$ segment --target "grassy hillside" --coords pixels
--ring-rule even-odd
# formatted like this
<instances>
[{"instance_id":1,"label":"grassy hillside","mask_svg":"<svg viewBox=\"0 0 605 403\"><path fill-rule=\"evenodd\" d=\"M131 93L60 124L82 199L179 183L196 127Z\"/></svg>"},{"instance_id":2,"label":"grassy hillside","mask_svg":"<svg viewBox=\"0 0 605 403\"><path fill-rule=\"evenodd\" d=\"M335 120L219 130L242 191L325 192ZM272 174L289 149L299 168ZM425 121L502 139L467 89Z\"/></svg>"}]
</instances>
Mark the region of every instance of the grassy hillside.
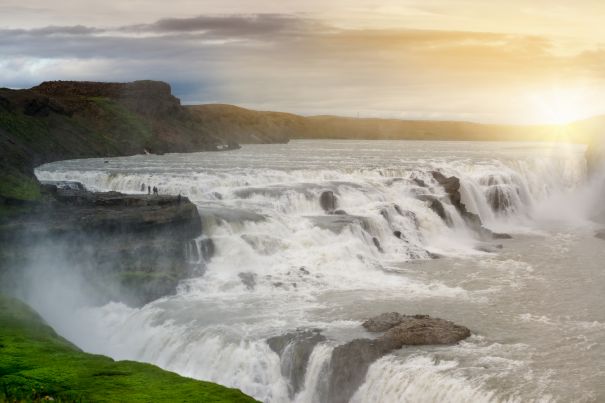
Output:
<instances>
[{"instance_id":1,"label":"grassy hillside","mask_svg":"<svg viewBox=\"0 0 605 403\"><path fill-rule=\"evenodd\" d=\"M211 383L185 378L152 365L128 361L115 361L105 356L86 354L56 334L37 314L26 305L17 300L0 296L0 401L39 401L49 397L56 401L87 402L254 402L255 400L234 389L230 389Z\"/></svg>"},{"instance_id":2,"label":"grassy hillside","mask_svg":"<svg viewBox=\"0 0 605 403\"><path fill-rule=\"evenodd\" d=\"M226 138L231 138L241 143L257 143L256 137L271 136L275 139L285 136L290 139L369 139L394 140L398 139L415 140L508 141L567 141L579 143L590 143L596 135L600 134L605 122L604 116L563 125L508 125L486 124L458 121L408 120L369 118L355 118L335 116L311 116L307 117L287 113L256 111L229 105L215 104L188 106L188 108L214 132Z\"/></svg>"},{"instance_id":3,"label":"grassy hillside","mask_svg":"<svg viewBox=\"0 0 605 403\"><path fill-rule=\"evenodd\" d=\"M130 83L50 82L28 90L0 89L0 204L12 204L39 199L38 185L33 175L33 169L40 164L61 159L131 155L147 151L159 153L216 150L226 144L203 126L170 92L170 87L165 83L149 81Z\"/></svg>"},{"instance_id":4,"label":"grassy hillside","mask_svg":"<svg viewBox=\"0 0 605 403\"><path fill-rule=\"evenodd\" d=\"M278 112L264 112L251 110L231 105L219 104L200 105L187 107L208 130L224 139L243 144L250 143L283 143L288 142L289 138L305 130L305 118L293 114Z\"/></svg>"}]
</instances>

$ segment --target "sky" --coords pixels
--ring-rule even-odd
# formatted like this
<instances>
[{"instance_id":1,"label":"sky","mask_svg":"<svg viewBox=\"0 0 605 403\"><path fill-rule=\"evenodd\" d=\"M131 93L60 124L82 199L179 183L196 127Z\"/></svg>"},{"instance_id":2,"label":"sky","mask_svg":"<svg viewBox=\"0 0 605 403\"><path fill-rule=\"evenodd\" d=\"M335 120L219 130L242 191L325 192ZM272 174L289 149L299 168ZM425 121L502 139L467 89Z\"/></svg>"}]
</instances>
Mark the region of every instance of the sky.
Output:
<instances>
[{"instance_id":1,"label":"sky","mask_svg":"<svg viewBox=\"0 0 605 403\"><path fill-rule=\"evenodd\" d=\"M480 0L329 0L290 1L286 0L135 0L131 1L37 0L0 0L0 87L27 88L47 80L128 81L153 78L171 83L174 92L185 104L228 103L256 109L284 111L308 115L323 114L410 119L467 120L480 122L528 124L561 123L605 113L605 0L510 0L503 2Z\"/></svg>"}]
</instances>

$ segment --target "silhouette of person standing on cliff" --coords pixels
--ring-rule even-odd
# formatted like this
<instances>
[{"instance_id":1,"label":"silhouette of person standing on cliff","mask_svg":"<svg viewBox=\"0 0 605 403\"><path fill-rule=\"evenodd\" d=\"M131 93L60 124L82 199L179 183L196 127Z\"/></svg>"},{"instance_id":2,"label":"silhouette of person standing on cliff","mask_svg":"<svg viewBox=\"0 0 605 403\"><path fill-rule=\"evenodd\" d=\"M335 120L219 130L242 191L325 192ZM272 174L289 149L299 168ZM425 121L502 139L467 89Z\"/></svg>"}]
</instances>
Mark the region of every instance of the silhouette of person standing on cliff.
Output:
<instances>
[{"instance_id":1,"label":"silhouette of person standing on cliff","mask_svg":"<svg viewBox=\"0 0 605 403\"><path fill-rule=\"evenodd\" d=\"M157 195L159 194L158 189L155 185L153 188L153 191L154 195L158 196Z\"/></svg>"}]
</instances>

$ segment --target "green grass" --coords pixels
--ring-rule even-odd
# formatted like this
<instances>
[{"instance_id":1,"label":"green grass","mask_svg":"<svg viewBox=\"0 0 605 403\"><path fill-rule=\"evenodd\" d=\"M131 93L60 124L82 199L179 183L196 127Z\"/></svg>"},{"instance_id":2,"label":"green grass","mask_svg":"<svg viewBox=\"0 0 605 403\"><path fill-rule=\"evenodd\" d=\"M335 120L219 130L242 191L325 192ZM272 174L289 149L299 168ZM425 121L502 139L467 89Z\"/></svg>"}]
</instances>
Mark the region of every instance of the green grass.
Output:
<instances>
[{"instance_id":1,"label":"green grass","mask_svg":"<svg viewBox=\"0 0 605 403\"><path fill-rule=\"evenodd\" d=\"M229 389L216 384L185 378L152 365L128 361L115 361L108 357L84 353L66 340L57 335L33 310L18 300L0 296L0 401L42 401L49 396L56 401L83 402L254 402L253 399L234 389Z\"/></svg>"},{"instance_id":2,"label":"green grass","mask_svg":"<svg viewBox=\"0 0 605 403\"><path fill-rule=\"evenodd\" d=\"M149 142L152 136L152 129L150 123L133 112L116 102L110 99L102 97L92 97L87 99L92 102L102 110L105 115L101 121L106 125L103 129L109 131L108 135L115 140L123 142L127 142L134 145L141 146Z\"/></svg>"},{"instance_id":3,"label":"green grass","mask_svg":"<svg viewBox=\"0 0 605 403\"><path fill-rule=\"evenodd\" d=\"M35 201L40 200L41 194L39 184L35 179L30 177L15 170L7 170L9 171L0 172L0 197L17 200L26 201Z\"/></svg>"}]
</instances>

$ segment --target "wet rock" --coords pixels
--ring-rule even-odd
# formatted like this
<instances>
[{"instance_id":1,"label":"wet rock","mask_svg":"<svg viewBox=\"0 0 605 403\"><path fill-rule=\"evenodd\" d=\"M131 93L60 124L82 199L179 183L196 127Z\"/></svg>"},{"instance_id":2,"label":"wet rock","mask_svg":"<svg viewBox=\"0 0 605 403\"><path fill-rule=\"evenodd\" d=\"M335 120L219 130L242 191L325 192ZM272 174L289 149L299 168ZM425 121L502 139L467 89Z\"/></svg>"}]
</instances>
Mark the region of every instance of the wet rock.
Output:
<instances>
[{"instance_id":1,"label":"wet rock","mask_svg":"<svg viewBox=\"0 0 605 403\"><path fill-rule=\"evenodd\" d=\"M406 316L403 321L397 325L391 328L382 336L378 340L384 343L393 349L398 349L405 345L445 345L454 344L470 336L470 330L463 326L457 325L452 322L438 318L432 318L427 315Z\"/></svg>"},{"instance_id":2,"label":"wet rock","mask_svg":"<svg viewBox=\"0 0 605 403\"><path fill-rule=\"evenodd\" d=\"M303 266L299 268L299 270L302 274L307 275L308 275L311 273Z\"/></svg>"},{"instance_id":3,"label":"wet rock","mask_svg":"<svg viewBox=\"0 0 605 403\"><path fill-rule=\"evenodd\" d=\"M366 231L368 231L370 227L367 217L348 215L326 215L324 216L307 216L314 224L323 229L329 230L335 233L340 233L348 226L353 226L357 225Z\"/></svg>"},{"instance_id":4,"label":"wet rock","mask_svg":"<svg viewBox=\"0 0 605 403\"><path fill-rule=\"evenodd\" d=\"M387 210L385 209L381 209L380 211L380 215L388 222L390 222L389 218L389 214Z\"/></svg>"},{"instance_id":5,"label":"wet rock","mask_svg":"<svg viewBox=\"0 0 605 403\"><path fill-rule=\"evenodd\" d=\"M215 245L212 239L208 238L207 238L200 240L200 248L201 254L204 260L208 261L214 256L215 252Z\"/></svg>"},{"instance_id":6,"label":"wet rock","mask_svg":"<svg viewBox=\"0 0 605 403\"><path fill-rule=\"evenodd\" d=\"M450 226L453 224L450 218L447 214L442 202L435 196L431 195L419 195L416 197L420 200L425 201L428 205L428 207L432 210L443 220Z\"/></svg>"},{"instance_id":7,"label":"wet rock","mask_svg":"<svg viewBox=\"0 0 605 403\"><path fill-rule=\"evenodd\" d=\"M392 312L379 315L364 322L364 328L374 332L386 332L377 339L357 339L335 348L332 354L330 366L330 374L328 390L328 401L335 403L347 403L358 387L363 382L369 367L374 361L394 350L399 349L405 345L443 345L454 344L470 336L470 329L457 325L449 321L424 315L407 316Z\"/></svg>"},{"instance_id":8,"label":"wet rock","mask_svg":"<svg viewBox=\"0 0 605 403\"><path fill-rule=\"evenodd\" d=\"M510 239L514 238L509 234L503 233L496 233L492 232L492 237L495 239Z\"/></svg>"},{"instance_id":9,"label":"wet rock","mask_svg":"<svg viewBox=\"0 0 605 403\"><path fill-rule=\"evenodd\" d=\"M433 177L444 189L453 205L462 217L469 228L477 233L481 238L494 238L494 233L490 230L484 227L480 218L477 214L469 212L464 204L461 200L460 185L460 179L454 176L449 178L437 171L430 172Z\"/></svg>"},{"instance_id":10,"label":"wet rock","mask_svg":"<svg viewBox=\"0 0 605 403\"><path fill-rule=\"evenodd\" d=\"M326 340L325 336L323 336L317 328L312 330L300 330L267 339L267 343L271 349L279 355L281 364L280 369L283 376L289 380L289 393L291 398L304 387L305 374L310 356L316 345Z\"/></svg>"},{"instance_id":11,"label":"wet rock","mask_svg":"<svg viewBox=\"0 0 605 403\"><path fill-rule=\"evenodd\" d=\"M339 215L347 215L347 212L341 209L337 210L336 211L335 209L334 214Z\"/></svg>"},{"instance_id":12,"label":"wet rock","mask_svg":"<svg viewBox=\"0 0 605 403\"><path fill-rule=\"evenodd\" d=\"M384 251L382 247L381 246L380 242L377 237L373 237L372 240L375 246L378 250L380 253L384 253Z\"/></svg>"},{"instance_id":13,"label":"wet rock","mask_svg":"<svg viewBox=\"0 0 605 403\"><path fill-rule=\"evenodd\" d=\"M393 232L393 235L397 238L401 239L402 237L402 232L398 230L397 230Z\"/></svg>"},{"instance_id":14,"label":"wet rock","mask_svg":"<svg viewBox=\"0 0 605 403\"><path fill-rule=\"evenodd\" d=\"M333 350L330 362L330 366L327 397L326 401L333 403L347 403L364 380L370 364L391 351L390 349L378 340L364 339L357 339L337 347Z\"/></svg>"},{"instance_id":15,"label":"wet rock","mask_svg":"<svg viewBox=\"0 0 605 403\"><path fill-rule=\"evenodd\" d=\"M413 180L418 186L423 187L427 187L426 183L421 179L417 178L413 178Z\"/></svg>"},{"instance_id":16,"label":"wet rock","mask_svg":"<svg viewBox=\"0 0 605 403\"><path fill-rule=\"evenodd\" d=\"M400 314L396 312L390 312L388 313L383 313L377 316L371 318L365 321L362 325L364 328L370 332L382 332L386 331L399 324L405 320L407 316Z\"/></svg>"},{"instance_id":17,"label":"wet rock","mask_svg":"<svg viewBox=\"0 0 605 403\"><path fill-rule=\"evenodd\" d=\"M403 211L399 205L395 204L393 206L395 210L399 215L403 215Z\"/></svg>"},{"instance_id":18,"label":"wet rock","mask_svg":"<svg viewBox=\"0 0 605 403\"><path fill-rule=\"evenodd\" d=\"M242 282L246 287L249 290L254 290L256 285L256 280L257 276L255 273L249 272L239 272L238 276Z\"/></svg>"},{"instance_id":19,"label":"wet rock","mask_svg":"<svg viewBox=\"0 0 605 403\"><path fill-rule=\"evenodd\" d=\"M325 191L321 193L320 198L320 204L322 208L322 209L328 213L332 213L336 210L337 204L337 199L333 192L334 191Z\"/></svg>"},{"instance_id":20,"label":"wet rock","mask_svg":"<svg viewBox=\"0 0 605 403\"><path fill-rule=\"evenodd\" d=\"M502 185L494 185L489 187L486 193L487 200L491 207L493 211L498 212L503 212L511 208L511 200L508 196L506 191L506 187Z\"/></svg>"}]
</instances>

